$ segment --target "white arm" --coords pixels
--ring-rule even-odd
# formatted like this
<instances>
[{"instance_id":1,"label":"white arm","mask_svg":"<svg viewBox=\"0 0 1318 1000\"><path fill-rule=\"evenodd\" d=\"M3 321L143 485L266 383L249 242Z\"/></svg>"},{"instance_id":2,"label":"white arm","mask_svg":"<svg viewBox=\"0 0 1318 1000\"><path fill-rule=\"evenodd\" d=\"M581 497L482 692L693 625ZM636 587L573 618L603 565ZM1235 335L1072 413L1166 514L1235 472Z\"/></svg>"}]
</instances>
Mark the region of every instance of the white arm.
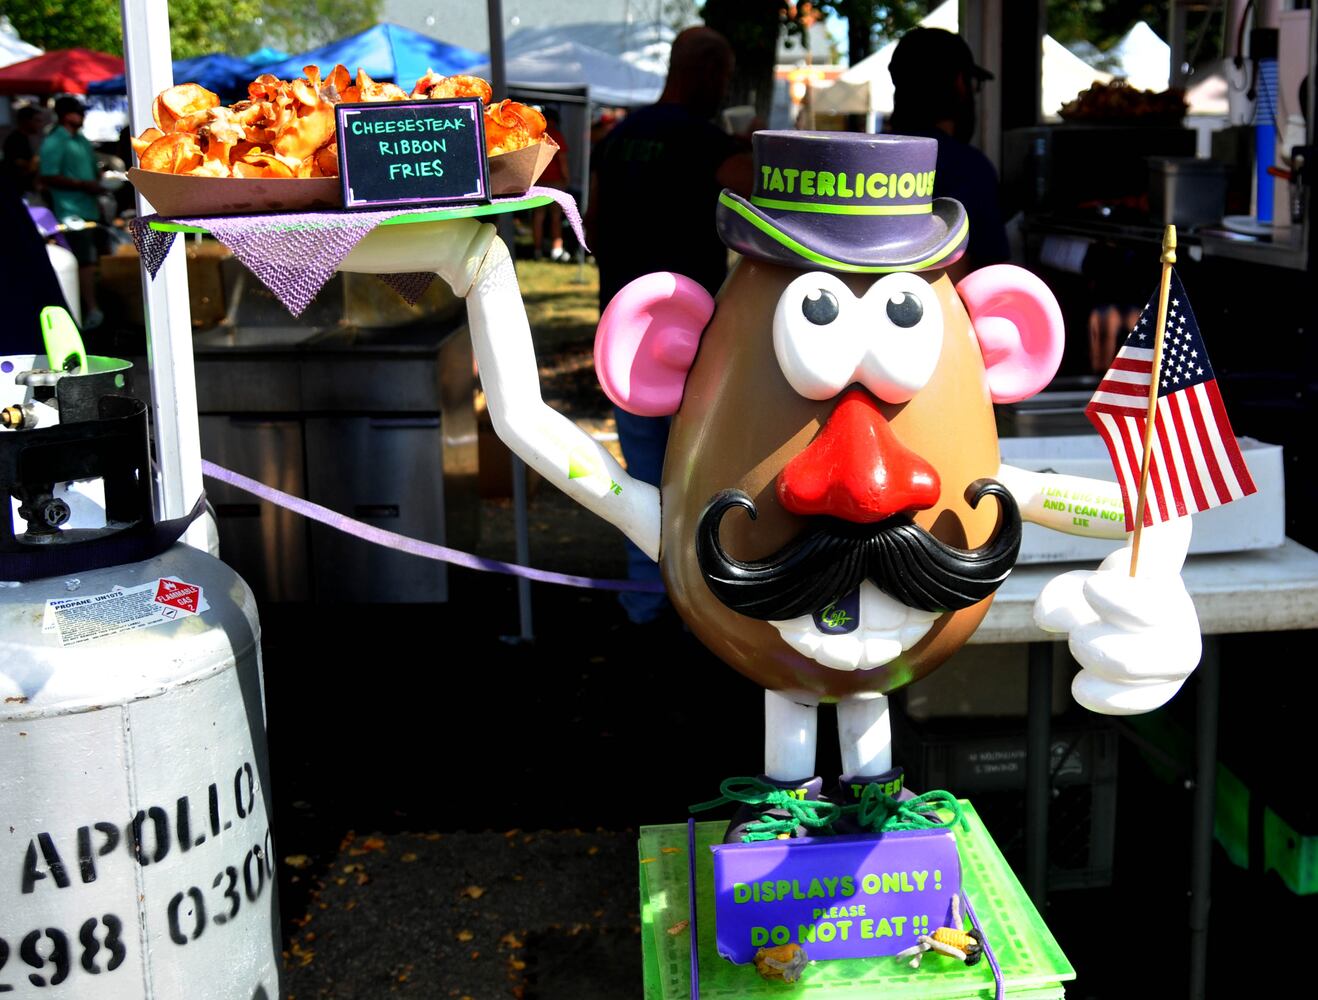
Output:
<instances>
[{"instance_id":1,"label":"white arm","mask_svg":"<svg viewBox=\"0 0 1318 1000\"><path fill-rule=\"evenodd\" d=\"M1066 533L1088 537L1118 539L1125 538L1123 500L1117 483L1076 476L1031 471L1004 464L1000 467L997 478L1006 486L1016 500L1023 520Z\"/></svg>"},{"instance_id":2,"label":"white arm","mask_svg":"<svg viewBox=\"0 0 1318 1000\"><path fill-rule=\"evenodd\" d=\"M656 486L631 478L602 446L571 421L548 406L542 399L530 330L511 259L503 242L494 238L467 297L469 324L481 379L496 433L513 451L565 493L622 530L647 556L658 559L660 527L660 496Z\"/></svg>"},{"instance_id":3,"label":"white arm","mask_svg":"<svg viewBox=\"0 0 1318 1000\"><path fill-rule=\"evenodd\" d=\"M1069 633L1069 649L1082 668L1072 683L1073 697L1083 706L1099 713L1118 715L1143 713L1163 705L1173 696L1200 660L1201 642L1196 611L1180 577L1191 534L1191 518L1183 517L1144 529L1136 578L1129 577L1130 542L1107 557L1096 572L1079 570L1061 574L1047 584L1034 605L1035 622L1046 631ZM1122 498L1116 484L1078 477L1031 472L1004 465L998 475L1016 499L1023 519L1060 530L1095 537L1120 538L1125 535Z\"/></svg>"},{"instance_id":4,"label":"white arm","mask_svg":"<svg viewBox=\"0 0 1318 1000\"><path fill-rule=\"evenodd\" d=\"M469 326L481 379L496 433L512 450L557 487L617 527L653 559L658 559L660 526L659 490L628 475L603 446L543 401L531 334L511 258L492 225L469 220L376 227L349 255L340 270L374 273L434 271L467 301Z\"/></svg>"}]
</instances>

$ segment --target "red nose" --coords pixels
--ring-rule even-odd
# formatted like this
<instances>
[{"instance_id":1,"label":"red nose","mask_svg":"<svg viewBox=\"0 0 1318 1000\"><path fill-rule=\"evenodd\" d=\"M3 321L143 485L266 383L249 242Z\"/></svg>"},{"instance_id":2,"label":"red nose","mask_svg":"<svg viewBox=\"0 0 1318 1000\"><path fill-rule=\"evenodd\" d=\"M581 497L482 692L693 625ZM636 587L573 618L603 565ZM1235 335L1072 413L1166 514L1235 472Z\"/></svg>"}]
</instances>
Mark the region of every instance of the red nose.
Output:
<instances>
[{"instance_id":1,"label":"red nose","mask_svg":"<svg viewBox=\"0 0 1318 1000\"><path fill-rule=\"evenodd\" d=\"M928 508L936 503L940 492L939 477L930 464L898 442L873 396L857 388L844 394L819 434L802 453L795 457L777 478L778 499L787 510L800 515L824 514L859 523L874 523L900 513Z\"/></svg>"}]
</instances>

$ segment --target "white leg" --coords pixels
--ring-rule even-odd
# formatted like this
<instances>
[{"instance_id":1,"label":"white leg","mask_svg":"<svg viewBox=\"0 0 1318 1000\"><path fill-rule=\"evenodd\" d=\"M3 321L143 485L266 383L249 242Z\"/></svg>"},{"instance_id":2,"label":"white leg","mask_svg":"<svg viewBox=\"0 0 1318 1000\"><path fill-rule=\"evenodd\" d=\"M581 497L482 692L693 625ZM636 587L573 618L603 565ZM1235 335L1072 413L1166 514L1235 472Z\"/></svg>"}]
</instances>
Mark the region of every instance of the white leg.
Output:
<instances>
[{"instance_id":1,"label":"white leg","mask_svg":"<svg viewBox=\"0 0 1318 1000\"><path fill-rule=\"evenodd\" d=\"M765 694L765 772L768 777L783 781L793 781L814 776L817 734L817 706L800 704L783 695L767 690Z\"/></svg>"},{"instance_id":2,"label":"white leg","mask_svg":"<svg viewBox=\"0 0 1318 1000\"><path fill-rule=\"evenodd\" d=\"M839 738L843 774L855 776L876 776L892 768L891 728L887 696L879 696L860 699L849 699L837 705Z\"/></svg>"}]
</instances>

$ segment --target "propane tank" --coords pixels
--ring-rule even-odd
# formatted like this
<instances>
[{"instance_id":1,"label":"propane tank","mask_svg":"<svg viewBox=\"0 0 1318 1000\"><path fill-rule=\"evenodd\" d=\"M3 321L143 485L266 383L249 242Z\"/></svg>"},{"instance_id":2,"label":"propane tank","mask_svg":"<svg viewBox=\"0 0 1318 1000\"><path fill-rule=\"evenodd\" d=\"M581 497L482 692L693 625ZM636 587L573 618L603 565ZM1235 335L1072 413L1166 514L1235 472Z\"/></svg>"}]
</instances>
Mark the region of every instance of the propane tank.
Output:
<instances>
[{"instance_id":1,"label":"propane tank","mask_svg":"<svg viewBox=\"0 0 1318 1000\"><path fill-rule=\"evenodd\" d=\"M0 358L0 487L19 504L17 520L8 501L0 503L0 785L0 994L109 1000L277 1000L280 945L257 611L247 584L217 559L175 541L190 519L155 521L145 405L130 395L130 364L92 356L77 372L50 371L43 356ZM88 523L86 492L69 483L98 482L105 502L97 524Z\"/></svg>"}]
</instances>

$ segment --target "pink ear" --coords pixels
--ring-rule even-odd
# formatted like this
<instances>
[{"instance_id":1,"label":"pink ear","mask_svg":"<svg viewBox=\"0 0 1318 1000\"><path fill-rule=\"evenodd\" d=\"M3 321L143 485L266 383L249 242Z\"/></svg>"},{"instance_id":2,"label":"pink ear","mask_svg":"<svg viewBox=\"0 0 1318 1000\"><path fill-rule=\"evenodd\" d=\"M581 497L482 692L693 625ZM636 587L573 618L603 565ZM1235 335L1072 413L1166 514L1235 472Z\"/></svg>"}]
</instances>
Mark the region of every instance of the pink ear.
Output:
<instances>
[{"instance_id":1,"label":"pink ear","mask_svg":"<svg viewBox=\"0 0 1318 1000\"><path fill-rule=\"evenodd\" d=\"M1043 389L1054 376L1062 358L1065 335L1061 311L1051 291L1037 276L1017 266L1003 264L986 267L968 274L956 287L968 311L981 347L993 403L1007 403L1024 399Z\"/></svg>"},{"instance_id":2,"label":"pink ear","mask_svg":"<svg viewBox=\"0 0 1318 1000\"><path fill-rule=\"evenodd\" d=\"M594 355L597 376L608 397L623 410L642 416L672 415L679 408L688 371L695 358L700 337L714 310L714 298L694 280L671 272L655 272L633 280L614 296L602 315L596 334Z\"/></svg>"}]
</instances>

